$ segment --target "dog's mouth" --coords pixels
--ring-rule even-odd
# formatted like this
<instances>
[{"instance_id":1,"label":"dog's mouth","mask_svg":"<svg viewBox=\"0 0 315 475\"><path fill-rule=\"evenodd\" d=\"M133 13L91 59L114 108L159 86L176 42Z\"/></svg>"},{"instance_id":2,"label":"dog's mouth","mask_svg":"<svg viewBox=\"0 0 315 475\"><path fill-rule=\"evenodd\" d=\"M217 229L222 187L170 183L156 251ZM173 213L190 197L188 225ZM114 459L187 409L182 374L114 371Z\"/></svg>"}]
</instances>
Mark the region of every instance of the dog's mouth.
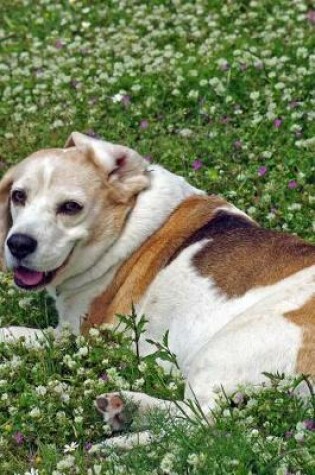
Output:
<instances>
[{"instance_id":1,"label":"dog's mouth","mask_svg":"<svg viewBox=\"0 0 315 475\"><path fill-rule=\"evenodd\" d=\"M19 266L13 269L13 273L14 281L17 286L25 290L37 290L46 286L49 285L60 271L65 268L73 252L74 248L73 247L65 261L57 268L53 270L49 271L37 271L23 266Z\"/></svg>"},{"instance_id":2,"label":"dog's mouth","mask_svg":"<svg viewBox=\"0 0 315 475\"><path fill-rule=\"evenodd\" d=\"M55 270L47 272L35 271L22 266L20 266L14 269L14 281L17 286L27 290L32 290L37 289L43 287L47 285L52 281L56 274L59 268Z\"/></svg>"}]
</instances>

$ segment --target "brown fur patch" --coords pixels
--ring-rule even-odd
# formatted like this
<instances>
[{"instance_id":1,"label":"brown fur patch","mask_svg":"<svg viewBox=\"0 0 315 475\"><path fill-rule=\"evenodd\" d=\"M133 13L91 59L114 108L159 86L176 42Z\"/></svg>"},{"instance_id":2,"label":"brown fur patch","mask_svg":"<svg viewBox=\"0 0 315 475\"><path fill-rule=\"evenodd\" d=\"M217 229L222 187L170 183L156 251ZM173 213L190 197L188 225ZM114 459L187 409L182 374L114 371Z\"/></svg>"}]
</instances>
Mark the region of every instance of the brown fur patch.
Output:
<instances>
[{"instance_id":1,"label":"brown fur patch","mask_svg":"<svg viewBox=\"0 0 315 475\"><path fill-rule=\"evenodd\" d=\"M296 366L296 370L297 372L315 376L315 297L313 297L303 306L297 310L289 312L285 315L289 320L303 328L303 341L302 346L299 351Z\"/></svg>"},{"instance_id":2,"label":"brown fur patch","mask_svg":"<svg viewBox=\"0 0 315 475\"><path fill-rule=\"evenodd\" d=\"M214 279L218 287L230 297L241 296L254 287L264 286L273 284L305 268L315 264L315 246L305 242L295 236L260 228L254 225L250 226L245 225L241 216L229 225L224 225L224 215L221 224L216 223L216 217L210 225L206 237L214 239L205 245L194 257L193 261L195 266L203 277L209 276ZM225 211L226 220L230 219L230 213Z\"/></svg>"},{"instance_id":3,"label":"brown fur patch","mask_svg":"<svg viewBox=\"0 0 315 475\"><path fill-rule=\"evenodd\" d=\"M164 268L183 243L196 231L212 219L218 207L227 205L223 199L213 196L194 196L184 201L171 215L164 225L141 246L121 267L116 275L112 284L104 293L92 302L89 313L81 328L82 333L86 333L92 326L104 323L112 323L116 314L126 314L130 312L132 303L137 304L160 270Z\"/></svg>"}]
</instances>

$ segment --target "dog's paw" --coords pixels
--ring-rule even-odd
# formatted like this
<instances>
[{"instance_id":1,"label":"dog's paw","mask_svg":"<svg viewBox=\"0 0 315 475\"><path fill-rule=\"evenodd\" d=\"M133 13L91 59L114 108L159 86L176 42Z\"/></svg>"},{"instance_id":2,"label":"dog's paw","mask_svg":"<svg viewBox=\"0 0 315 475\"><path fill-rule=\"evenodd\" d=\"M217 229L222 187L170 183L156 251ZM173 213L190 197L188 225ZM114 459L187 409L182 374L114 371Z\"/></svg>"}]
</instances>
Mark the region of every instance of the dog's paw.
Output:
<instances>
[{"instance_id":1,"label":"dog's paw","mask_svg":"<svg viewBox=\"0 0 315 475\"><path fill-rule=\"evenodd\" d=\"M0 328L0 342L9 343L15 343L19 341L28 347L38 347L42 346L45 341L45 339L42 331L38 329L27 328L25 327L12 326L10 327L6 327Z\"/></svg>"},{"instance_id":2,"label":"dog's paw","mask_svg":"<svg viewBox=\"0 0 315 475\"><path fill-rule=\"evenodd\" d=\"M138 446L146 445L153 442L155 439L153 435L150 431L142 431L144 432L129 433L125 435L122 435L111 437L100 443L93 446L89 452L92 453L102 453L104 454L111 453L113 449L129 450L134 448Z\"/></svg>"},{"instance_id":3,"label":"dog's paw","mask_svg":"<svg viewBox=\"0 0 315 475\"><path fill-rule=\"evenodd\" d=\"M128 404L120 393L114 392L116 393L111 393L103 394L97 397L95 403L97 410L101 413L103 417L105 422L110 426L113 432L122 431L126 429L132 422L132 417L130 409L130 405Z\"/></svg>"}]
</instances>

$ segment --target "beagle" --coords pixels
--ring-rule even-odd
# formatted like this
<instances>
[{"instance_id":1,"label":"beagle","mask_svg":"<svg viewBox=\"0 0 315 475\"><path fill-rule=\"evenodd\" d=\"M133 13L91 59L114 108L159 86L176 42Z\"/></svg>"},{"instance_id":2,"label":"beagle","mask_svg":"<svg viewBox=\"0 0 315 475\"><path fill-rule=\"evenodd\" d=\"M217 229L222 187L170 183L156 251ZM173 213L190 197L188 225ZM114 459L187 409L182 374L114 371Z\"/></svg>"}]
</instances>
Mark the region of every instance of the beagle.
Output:
<instances>
[{"instance_id":1,"label":"beagle","mask_svg":"<svg viewBox=\"0 0 315 475\"><path fill-rule=\"evenodd\" d=\"M145 337L140 342L140 354L145 355L155 350L145 339L159 341L168 329L170 350L174 353L186 381L185 398L197 398L202 410L207 411L214 405L215 387L222 385L228 391L233 391L239 383L260 383L263 379L262 371L275 372L315 374L315 246L294 236L260 228L251 218L218 196L209 196L158 165L150 165L136 152L126 147L91 138L74 131L63 148L39 150L8 171L0 183L0 243L6 268L12 272L16 285L26 290L45 288L55 299L59 317L57 332L67 323L75 334L88 332L95 325L115 322L117 314L129 314L133 304L138 315L145 315L148 321ZM99 395L95 405L116 430L120 428L119 421L123 421L124 397L133 399L142 411L152 407L166 407L176 412L181 405L156 399L141 393ZM40 338L40 331L21 327L9 327L0 330L0 338L5 341L24 335L29 339Z\"/></svg>"}]
</instances>

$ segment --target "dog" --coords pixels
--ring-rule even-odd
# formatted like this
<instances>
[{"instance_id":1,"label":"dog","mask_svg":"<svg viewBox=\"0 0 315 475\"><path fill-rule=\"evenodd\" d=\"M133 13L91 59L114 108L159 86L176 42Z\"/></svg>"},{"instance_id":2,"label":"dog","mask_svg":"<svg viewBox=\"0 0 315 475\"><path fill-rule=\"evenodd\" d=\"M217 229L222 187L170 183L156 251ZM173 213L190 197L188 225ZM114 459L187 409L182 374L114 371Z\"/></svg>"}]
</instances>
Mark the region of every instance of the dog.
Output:
<instances>
[{"instance_id":1,"label":"dog","mask_svg":"<svg viewBox=\"0 0 315 475\"><path fill-rule=\"evenodd\" d=\"M115 322L117 314L130 314L132 304L138 315L145 315L148 320L146 333L139 343L140 355L145 356L154 350L146 339L158 341L169 331L169 348L175 355L186 382L185 399L197 399L201 409L206 412L214 406L216 388L221 385L230 393L241 383L262 383L262 372L315 375L315 246L291 235L263 229L244 213L218 196L209 196L189 184L182 178L157 165L152 165L130 148L95 139L74 131L63 148L41 150L33 154L7 172L0 183L0 242L6 268L13 272L15 285L26 290L46 289L55 300L59 316L58 333L64 324L68 324L74 334L87 333L93 326ZM143 412L154 407L165 408L176 413L186 403L162 401L144 394L125 392L98 396L96 406L115 431L119 430L124 420L125 399L132 399ZM40 339L40 330L17 327L1 328L1 340L8 340L23 336L30 340Z\"/></svg>"}]
</instances>

